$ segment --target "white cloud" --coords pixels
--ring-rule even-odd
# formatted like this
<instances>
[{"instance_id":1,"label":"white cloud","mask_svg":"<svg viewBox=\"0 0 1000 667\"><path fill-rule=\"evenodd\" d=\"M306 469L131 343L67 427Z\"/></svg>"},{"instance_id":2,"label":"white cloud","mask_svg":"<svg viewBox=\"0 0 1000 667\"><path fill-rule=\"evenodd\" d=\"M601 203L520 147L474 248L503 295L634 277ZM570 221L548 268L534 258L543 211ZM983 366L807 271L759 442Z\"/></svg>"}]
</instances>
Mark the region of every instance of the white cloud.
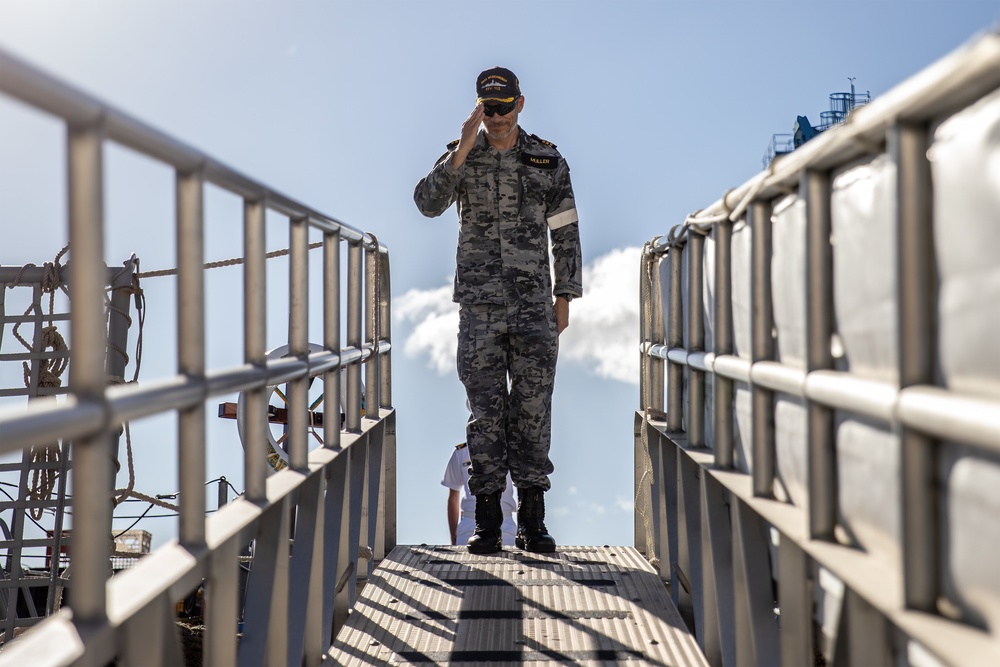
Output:
<instances>
[{"instance_id":1,"label":"white cloud","mask_svg":"<svg viewBox=\"0 0 1000 667\"><path fill-rule=\"evenodd\" d=\"M638 331L640 247L629 247L615 250L600 257L584 269L584 297L571 303L570 326L563 334L560 341L560 355L562 359L578 362L585 365L599 376L638 385L639 375Z\"/></svg>"},{"instance_id":2,"label":"white cloud","mask_svg":"<svg viewBox=\"0 0 1000 667\"><path fill-rule=\"evenodd\" d=\"M616 496L615 503L617 509L621 512L631 514L634 509L634 500L628 497Z\"/></svg>"},{"instance_id":3,"label":"white cloud","mask_svg":"<svg viewBox=\"0 0 1000 667\"><path fill-rule=\"evenodd\" d=\"M638 385L639 378L638 343L639 262L642 248L629 247L612 251L584 267L584 298L572 302L570 326L560 338L560 359L581 364L600 377ZM454 372L458 323L458 306L451 301L452 287L448 285L430 290L410 290L396 301L395 313L398 320L416 323L405 343L403 352L410 358L426 357L428 367L442 375Z\"/></svg>"},{"instance_id":4,"label":"white cloud","mask_svg":"<svg viewBox=\"0 0 1000 667\"><path fill-rule=\"evenodd\" d=\"M566 494L568 498L564 497L563 501L569 504L552 503L547 508L547 514L554 517L579 516L608 516L614 514L620 514L633 515L633 504L630 499L620 496L616 496L613 502L607 503L580 497L575 493L575 488L571 488Z\"/></svg>"},{"instance_id":5,"label":"white cloud","mask_svg":"<svg viewBox=\"0 0 1000 667\"><path fill-rule=\"evenodd\" d=\"M415 322L414 328L404 344L404 354L411 358L426 356L428 367L443 375L454 372L456 365L456 349L459 318L458 313L458 305L452 301L452 288L449 284L443 287L430 290L410 290L397 300L394 310L395 317L402 321Z\"/></svg>"}]
</instances>

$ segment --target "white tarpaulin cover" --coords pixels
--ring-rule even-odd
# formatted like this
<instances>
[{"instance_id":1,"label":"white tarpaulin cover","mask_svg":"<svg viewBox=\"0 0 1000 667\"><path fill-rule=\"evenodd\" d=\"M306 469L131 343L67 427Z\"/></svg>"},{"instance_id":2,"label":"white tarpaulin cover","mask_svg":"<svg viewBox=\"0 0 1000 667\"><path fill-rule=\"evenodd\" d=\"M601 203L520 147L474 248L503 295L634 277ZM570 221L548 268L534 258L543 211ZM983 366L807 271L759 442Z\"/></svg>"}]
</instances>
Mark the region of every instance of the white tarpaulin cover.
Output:
<instances>
[{"instance_id":1,"label":"white tarpaulin cover","mask_svg":"<svg viewBox=\"0 0 1000 667\"><path fill-rule=\"evenodd\" d=\"M747 360L752 359L752 334L751 330L752 296L751 290L752 244L752 228L744 218L734 223L732 238L731 284L733 331L733 354ZM735 461L737 468L745 472L752 471L752 409L751 392L749 384L737 381L734 385L734 400L735 414L734 437Z\"/></svg>"},{"instance_id":2,"label":"white tarpaulin cover","mask_svg":"<svg viewBox=\"0 0 1000 667\"><path fill-rule=\"evenodd\" d=\"M886 155L881 155L868 163L852 165L834 176L831 209L835 328L841 340L844 357L837 362L839 369L867 379L886 382L895 387L898 383L896 220L896 168ZM853 415L837 413L836 426L839 520L851 543L894 564L900 563L901 526L900 519L900 438L890 427Z\"/></svg>"},{"instance_id":3,"label":"white tarpaulin cover","mask_svg":"<svg viewBox=\"0 0 1000 667\"><path fill-rule=\"evenodd\" d=\"M936 257L940 286L938 298L938 350L942 383L953 391L996 398L1000 397L1000 198L1000 90L943 122L935 131L930 156L935 189L934 222ZM943 555L943 581L946 593L967 621L985 625L996 631L1000 626L1000 575L997 552L1000 546L1000 459L963 446L946 444L941 458L940 483L945 491L942 512L944 539L948 546Z\"/></svg>"},{"instance_id":4,"label":"white tarpaulin cover","mask_svg":"<svg viewBox=\"0 0 1000 667\"><path fill-rule=\"evenodd\" d=\"M805 261L806 221L804 200L795 195L789 195L775 205L773 214L771 282L774 325L777 333L775 344L775 359L791 367L804 369L806 365L806 284ZM775 395L775 461L777 480L775 492L778 499L789 500L799 507L807 508L807 452L806 409L803 399L780 394Z\"/></svg>"}]
</instances>

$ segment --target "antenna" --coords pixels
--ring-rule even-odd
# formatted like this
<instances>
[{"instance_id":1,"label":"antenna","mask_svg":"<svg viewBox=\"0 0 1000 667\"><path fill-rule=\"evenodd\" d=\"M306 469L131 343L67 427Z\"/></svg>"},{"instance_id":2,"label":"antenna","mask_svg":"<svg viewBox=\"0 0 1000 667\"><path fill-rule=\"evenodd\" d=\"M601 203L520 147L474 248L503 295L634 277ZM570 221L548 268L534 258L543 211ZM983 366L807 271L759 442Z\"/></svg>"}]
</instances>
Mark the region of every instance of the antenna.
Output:
<instances>
[{"instance_id":1,"label":"antenna","mask_svg":"<svg viewBox=\"0 0 1000 667\"><path fill-rule=\"evenodd\" d=\"M856 77L848 77L848 79L851 83L851 107L853 108L855 105L855 87L854 82L856 79Z\"/></svg>"}]
</instances>

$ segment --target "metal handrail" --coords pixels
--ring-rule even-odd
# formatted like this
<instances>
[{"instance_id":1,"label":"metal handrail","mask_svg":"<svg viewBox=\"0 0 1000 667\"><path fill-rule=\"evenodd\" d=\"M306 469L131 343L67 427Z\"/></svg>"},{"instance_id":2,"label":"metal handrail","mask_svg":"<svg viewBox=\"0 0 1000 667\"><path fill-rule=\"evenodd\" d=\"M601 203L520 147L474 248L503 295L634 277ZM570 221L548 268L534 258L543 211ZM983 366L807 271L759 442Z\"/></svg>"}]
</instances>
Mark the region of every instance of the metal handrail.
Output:
<instances>
[{"instance_id":1,"label":"metal handrail","mask_svg":"<svg viewBox=\"0 0 1000 667\"><path fill-rule=\"evenodd\" d=\"M306 206L0 50L0 91L65 121L67 128L70 261L67 279L72 284L69 394L60 402L44 399L0 412L1 454L61 439L73 441L73 583L71 604L0 651L0 665L177 663L179 644L172 622L175 604L204 580L209 599L204 664L318 664L353 602L357 583L395 543L395 415L391 402L389 250L372 236ZM107 386L105 369L104 276L103 153L105 141L115 141L175 168L177 201L177 374L142 385ZM111 525L111 437L125 420L169 412L178 414L179 537L108 581ZM208 182L244 198L244 364L230 368L206 368L203 197ZM214 395L238 391L246 397L245 494L206 520L204 485L206 462L205 401ZM266 357L265 208L289 217L289 357L270 360ZM288 468L268 477L265 470L267 388L280 382L289 384ZM325 420L322 447L309 452L309 378L323 377L327 406L340 406L340 370L347 374L346 429L337 418ZM323 351L309 353L309 293L322 295ZM308 228L323 231L322 276L310 287ZM241 599L238 582L239 554L252 539L257 544L247 598ZM347 278L347 346L341 345L341 277ZM368 373L367 408L362 419L362 366ZM367 567L358 563L366 546L373 551ZM348 264L341 268L340 243L347 243ZM237 638L237 618L243 613L243 639Z\"/></svg>"},{"instance_id":2,"label":"metal handrail","mask_svg":"<svg viewBox=\"0 0 1000 667\"><path fill-rule=\"evenodd\" d=\"M934 276L930 168L927 155L930 125L1000 89L1000 32L983 35L852 114L846 123L810 141L666 235L646 244L640 328L643 373L637 431L637 481L641 480L638 454L649 457L655 495L641 511L652 518L649 532L636 531L637 547L656 557L662 575L679 583L671 588L680 609L690 613L701 645L711 661L720 664L808 664L814 656L812 568L828 570L845 584L838 652L834 660L857 664L884 664L899 646L895 636L914 642L948 665L1000 663L998 633L944 618L939 560L946 545L931 485L937 441L955 441L993 455L1000 451L1000 400L947 390L936 383L932 337ZM899 378L894 382L875 380L835 368L831 228L831 173L864 155L886 154L896 168L896 199ZM900 468L901 560L894 569L865 551L842 545L838 536L837 448L833 436L835 411L865 418L898 433L904 459ZM805 203L805 357L800 365L776 360L773 335L771 217L775 199L794 190ZM781 396L803 399L807 416L803 447L807 451L808 499L805 509L775 500L775 398ZM732 253L728 242L736 222L750 228L750 346L736 356L732 343ZM734 382L747 383L751 399L752 464L746 473L734 468ZM714 240L715 310L703 312L703 294L706 234ZM776 557L780 632L774 622L770 559ZM776 551L765 531L769 527L781 536ZM705 328L710 324L715 338L706 350ZM715 408L712 423L707 423L705 407Z\"/></svg>"}]
</instances>

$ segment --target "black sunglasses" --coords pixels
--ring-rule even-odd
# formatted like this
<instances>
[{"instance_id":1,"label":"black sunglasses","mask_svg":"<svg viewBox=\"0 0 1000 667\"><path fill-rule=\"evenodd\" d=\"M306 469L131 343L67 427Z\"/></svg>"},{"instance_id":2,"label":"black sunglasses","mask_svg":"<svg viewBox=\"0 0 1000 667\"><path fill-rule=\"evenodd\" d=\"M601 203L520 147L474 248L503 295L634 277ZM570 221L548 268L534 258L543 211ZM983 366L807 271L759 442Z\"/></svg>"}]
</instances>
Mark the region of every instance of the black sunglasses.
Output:
<instances>
[{"instance_id":1,"label":"black sunglasses","mask_svg":"<svg viewBox=\"0 0 1000 667\"><path fill-rule=\"evenodd\" d=\"M484 112L487 117L492 117L495 113L504 116L511 112L516 107L516 98L515 101L508 103L486 104L484 102Z\"/></svg>"}]
</instances>

